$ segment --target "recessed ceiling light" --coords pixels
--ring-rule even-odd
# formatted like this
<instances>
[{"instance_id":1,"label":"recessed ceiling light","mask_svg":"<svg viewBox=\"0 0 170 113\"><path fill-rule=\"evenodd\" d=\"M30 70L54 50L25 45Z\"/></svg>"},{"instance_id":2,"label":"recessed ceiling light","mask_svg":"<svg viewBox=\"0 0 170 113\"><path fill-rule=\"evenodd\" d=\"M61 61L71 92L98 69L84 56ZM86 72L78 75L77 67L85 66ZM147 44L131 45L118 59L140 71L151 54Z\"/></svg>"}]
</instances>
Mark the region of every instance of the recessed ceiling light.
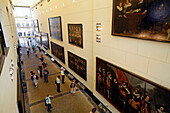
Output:
<instances>
[{"instance_id":1,"label":"recessed ceiling light","mask_svg":"<svg viewBox=\"0 0 170 113\"><path fill-rule=\"evenodd\" d=\"M54 7L57 8L57 6Z\"/></svg>"},{"instance_id":2,"label":"recessed ceiling light","mask_svg":"<svg viewBox=\"0 0 170 113\"><path fill-rule=\"evenodd\" d=\"M63 5L64 7L64 3L63 1Z\"/></svg>"},{"instance_id":3,"label":"recessed ceiling light","mask_svg":"<svg viewBox=\"0 0 170 113\"><path fill-rule=\"evenodd\" d=\"M73 0L73 4L75 1L76 0Z\"/></svg>"}]
</instances>

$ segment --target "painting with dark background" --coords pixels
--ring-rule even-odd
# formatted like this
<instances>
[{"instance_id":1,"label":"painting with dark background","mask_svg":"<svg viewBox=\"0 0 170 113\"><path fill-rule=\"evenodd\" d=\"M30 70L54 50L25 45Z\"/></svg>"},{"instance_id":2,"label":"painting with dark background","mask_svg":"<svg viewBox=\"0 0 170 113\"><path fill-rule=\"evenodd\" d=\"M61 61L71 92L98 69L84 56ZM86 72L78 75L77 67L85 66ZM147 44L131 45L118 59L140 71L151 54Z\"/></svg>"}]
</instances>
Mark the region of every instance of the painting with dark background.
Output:
<instances>
[{"instance_id":1,"label":"painting with dark background","mask_svg":"<svg viewBox=\"0 0 170 113\"><path fill-rule=\"evenodd\" d=\"M35 40L38 44L42 45L42 40L40 36L36 35L35 36Z\"/></svg>"},{"instance_id":2,"label":"painting with dark background","mask_svg":"<svg viewBox=\"0 0 170 113\"><path fill-rule=\"evenodd\" d=\"M117 35L122 36L133 37L143 39L148 39L152 40L161 41L170 42L170 0L113 0L113 12L112 17L113 15L112 26L112 35Z\"/></svg>"},{"instance_id":3,"label":"painting with dark background","mask_svg":"<svg viewBox=\"0 0 170 113\"><path fill-rule=\"evenodd\" d=\"M96 58L96 90L114 106L121 112L124 113L149 113L154 112L154 113L162 107L164 108L163 112L165 113L169 113L170 111L170 96L169 89L164 88L160 86L159 86L152 82L140 77L114 65L107 62L99 58Z\"/></svg>"},{"instance_id":4,"label":"painting with dark background","mask_svg":"<svg viewBox=\"0 0 170 113\"><path fill-rule=\"evenodd\" d=\"M38 19L34 20L33 21L34 27L34 31L37 33L39 33L39 26Z\"/></svg>"},{"instance_id":5,"label":"painting with dark background","mask_svg":"<svg viewBox=\"0 0 170 113\"><path fill-rule=\"evenodd\" d=\"M58 58L58 59L64 63L65 63L64 51L64 47L59 46L59 45L52 42L51 43L51 50L52 54Z\"/></svg>"},{"instance_id":6,"label":"painting with dark background","mask_svg":"<svg viewBox=\"0 0 170 113\"><path fill-rule=\"evenodd\" d=\"M83 33L82 28L82 24L68 24L68 31L69 43L71 43L72 44L80 47L83 48L83 38L82 31Z\"/></svg>"},{"instance_id":7,"label":"painting with dark background","mask_svg":"<svg viewBox=\"0 0 170 113\"><path fill-rule=\"evenodd\" d=\"M48 33L41 32L42 43L44 47L45 46L48 50L49 48L49 40Z\"/></svg>"},{"instance_id":8,"label":"painting with dark background","mask_svg":"<svg viewBox=\"0 0 170 113\"><path fill-rule=\"evenodd\" d=\"M6 46L4 37L3 32L1 25L1 22L0 25L0 74L4 63L5 57L5 50Z\"/></svg>"},{"instance_id":9,"label":"painting with dark background","mask_svg":"<svg viewBox=\"0 0 170 113\"><path fill-rule=\"evenodd\" d=\"M85 80L87 80L86 69L86 60L68 51L68 65L70 69L71 69L81 77Z\"/></svg>"},{"instance_id":10,"label":"painting with dark background","mask_svg":"<svg viewBox=\"0 0 170 113\"><path fill-rule=\"evenodd\" d=\"M62 37L62 30L61 17L60 16L58 17L54 17L47 19L49 20L50 34L51 37L61 41L63 40Z\"/></svg>"}]
</instances>

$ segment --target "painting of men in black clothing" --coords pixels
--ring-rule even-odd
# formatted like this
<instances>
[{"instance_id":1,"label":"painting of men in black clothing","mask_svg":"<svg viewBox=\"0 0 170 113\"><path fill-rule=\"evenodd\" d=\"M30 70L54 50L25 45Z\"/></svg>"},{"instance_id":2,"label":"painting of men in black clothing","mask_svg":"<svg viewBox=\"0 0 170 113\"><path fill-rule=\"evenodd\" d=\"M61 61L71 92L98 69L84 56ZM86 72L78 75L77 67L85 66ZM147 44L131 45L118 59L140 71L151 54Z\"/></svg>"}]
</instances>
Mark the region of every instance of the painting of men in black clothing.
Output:
<instances>
[{"instance_id":1,"label":"painting of men in black clothing","mask_svg":"<svg viewBox=\"0 0 170 113\"><path fill-rule=\"evenodd\" d=\"M112 35L124 36L137 38L142 39L146 39L153 40L157 41L170 42L170 0L115 0L113 1L112 28Z\"/></svg>"},{"instance_id":2,"label":"painting of men in black clothing","mask_svg":"<svg viewBox=\"0 0 170 113\"><path fill-rule=\"evenodd\" d=\"M169 89L159 86L154 83L139 76L129 72L115 65L109 63L99 58L96 58L96 89L99 94L100 94L114 106L116 109L122 113L153 113L155 112L162 113L158 111L161 111L165 113L169 113L170 111L170 96Z\"/></svg>"},{"instance_id":3,"label":"painting of men in black clothing","mask_svg":"<svg viewBox=\"0 0 170 113\"><path fill-rule=\"evenodd\" d=\"M87 80L86 69L86 60L68 51L68 65L70 69L71 69L81 77L85 80Z\"/></svg>"},{"instance_id":4,"label":"painting of men in black clothing","mask_svg":"<svg viewBox=\"0 0 170 113\"><path fill-rule=\"evenodd\" d=\"M65 48L53 42L51 42L51 53L61 61L64 63L65 63L64 49Z\"/></svg>"}]
</instances>

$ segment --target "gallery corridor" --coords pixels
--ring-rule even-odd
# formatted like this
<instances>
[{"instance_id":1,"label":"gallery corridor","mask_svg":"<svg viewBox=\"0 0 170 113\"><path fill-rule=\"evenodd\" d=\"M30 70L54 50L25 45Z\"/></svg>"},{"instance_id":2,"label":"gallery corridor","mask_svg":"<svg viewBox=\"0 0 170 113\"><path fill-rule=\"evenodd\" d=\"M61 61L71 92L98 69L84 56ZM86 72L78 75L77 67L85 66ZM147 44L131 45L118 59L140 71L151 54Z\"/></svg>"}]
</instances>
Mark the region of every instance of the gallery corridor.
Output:
<instances>
[{"instance_id":1,"label":"gallery corridor","mask_svg":"<svg viewBox=\"0 0 170 113\"><path fill-rule=\"evenodd\" d=\"M70 86L71 82L66 76L65 79L65 84L60 84L61 86L61 91L59 94L56 89L55 78L56 80L57 75L60 75L60 69L56 64L52 62L48 56L44 55L44 53L39 51L38 56L37 58L34 53L31 50L30 56L27 56L25 47L21 49L22 54L21 58L23 58L23 64L25 72L25 78L27 86L27 91L24 93L25 103L26 112L29 113L47 113L47 107L45 106L45 102L44 100L47 94L54 96L54 98L52 98L52 104L51 104L53 108L50 110L54 113L89 113L93 107L97 107L96 106L89 96L78 88L77 89L75 96L72 96L70 92ZM44 77L42 78L41 79L37 70L38 66L41 65L41 62L39 58L42 53L43 53L45 62L47 62L47 68L49 72L49 76L48 78L49 82L47 83L44 82ZM38 82L38 86L39 87L35 88L31 79L31 76L30 71L32 71L39 76Z\"/></svg>"}]
</instances>

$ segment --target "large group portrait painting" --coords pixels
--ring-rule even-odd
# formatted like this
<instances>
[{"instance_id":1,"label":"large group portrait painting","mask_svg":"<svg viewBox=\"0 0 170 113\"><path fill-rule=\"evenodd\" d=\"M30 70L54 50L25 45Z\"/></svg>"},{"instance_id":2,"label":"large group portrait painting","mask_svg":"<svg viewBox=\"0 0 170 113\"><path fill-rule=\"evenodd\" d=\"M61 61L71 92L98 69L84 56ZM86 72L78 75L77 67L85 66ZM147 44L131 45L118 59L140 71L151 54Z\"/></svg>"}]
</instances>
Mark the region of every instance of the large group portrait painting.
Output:
<instances>
[{"instance_id":1,"label":"large group portrait painting","mask_svg":"<svg viewBox=\"0 0 170 113\"><path fill-rule=\"evenodd\" d=\"M153 40L158 41L170 42L170 0L113 0L113 12L112 17L113 15L112 26L112 35L116 35L123 36L132 37L136 38Z\"/></svg>"},{"instance_id":2,"label":"large group portrait painting","mask_svg":"<svg viewBox=\"0 0 170 113\"><path fill-rule=\"evenodd\" d=\"M100 94L122 113L170 113L170 90L163 87L159 86L152 82L129 72L105 61L99 58L96 58L96 89L99 94Z\"/></svg>"}]
</instances>

